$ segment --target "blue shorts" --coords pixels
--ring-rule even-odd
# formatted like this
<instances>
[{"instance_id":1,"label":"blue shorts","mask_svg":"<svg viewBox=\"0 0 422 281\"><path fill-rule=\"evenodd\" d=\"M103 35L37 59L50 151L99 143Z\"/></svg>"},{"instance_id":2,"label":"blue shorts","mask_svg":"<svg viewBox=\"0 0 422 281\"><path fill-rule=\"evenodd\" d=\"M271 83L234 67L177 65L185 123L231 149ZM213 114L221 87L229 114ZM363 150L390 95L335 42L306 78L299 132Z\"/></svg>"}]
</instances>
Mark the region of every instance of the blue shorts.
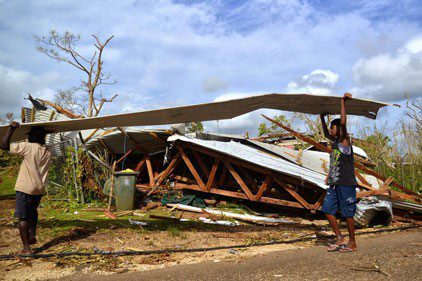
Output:
<instances>
[{"instance_id":1,"label":"blue shorts","mask_svg":"<svg viewBox=\"0 0 422 281\"><path fill-rule=\"evenodd\" d=\"M327 191L322 207L321 211L325 213L335 215L339 211L341 212L341 216L347 218L352 218L356 211L356 186L335 185L337 186L330 186Z\"/></svg>"}]
</instances>

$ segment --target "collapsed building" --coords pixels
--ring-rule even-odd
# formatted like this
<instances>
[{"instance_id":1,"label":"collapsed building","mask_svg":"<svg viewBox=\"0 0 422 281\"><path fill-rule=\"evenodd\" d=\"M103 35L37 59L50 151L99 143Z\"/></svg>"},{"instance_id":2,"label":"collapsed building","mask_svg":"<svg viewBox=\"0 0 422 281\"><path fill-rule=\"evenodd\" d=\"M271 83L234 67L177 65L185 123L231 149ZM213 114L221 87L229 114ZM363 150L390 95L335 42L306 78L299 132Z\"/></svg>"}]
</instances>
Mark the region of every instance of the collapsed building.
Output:
<instances>
[{"instance_id":1,"label":"collapsed building","mask_svg":"<svg viewBox=\"0 0 422 281\"><path fill-rule=\"evenodd\" d=\"M318 143L308 136L303 135L284 125L270 119L289 133L251 139L242 136L210 133L196 133L186 134L180 128L174 127L170 129L147 129L125 128L118 126L111 128L84 130L79 133L57 130L58 133L49 135L47 143L53 150L55 155L60 155L64 147L71 144L75 146L82 145L93 156L100 150L106 151L109 157L103 164L110 168L113 161L120 171L129 168L138 173L136 184L137 189L147 195L174 190L190 191L262 204L315 213L320 210L327 187L323 182L328 170L330 146L326 143ZM422 206L420 202L420 195L396 183L392 177L386 178L371 170L375 165L361 148L353 147L356 154L356 177L358 181L357 198L375 196L391 202L396 220L422 219ZM36 122L45 121L67 121L75 119L71 114L56 107L52 110L46 108L38 109L22 109L22 121ZM239 105L240 109L230 112L230 116L243 113L257 108L253 102L250 108L244 109ZM173 118L166 116L168 125L174 120L180 121L181 111L170 114ZM294 149L297 140L307 143L308 147L304 149ZM373 118L378 109L371 105L370 113L360 113ZM201 120L210 120L211 117L202 116ZM391 186L399 189L403 192L396 192ZM217 108L211 105L212 109L220 112ZM154 115L159 119L163 116ZM128 123L123 121L113 123Z\"/></svg>"}]
</instances>

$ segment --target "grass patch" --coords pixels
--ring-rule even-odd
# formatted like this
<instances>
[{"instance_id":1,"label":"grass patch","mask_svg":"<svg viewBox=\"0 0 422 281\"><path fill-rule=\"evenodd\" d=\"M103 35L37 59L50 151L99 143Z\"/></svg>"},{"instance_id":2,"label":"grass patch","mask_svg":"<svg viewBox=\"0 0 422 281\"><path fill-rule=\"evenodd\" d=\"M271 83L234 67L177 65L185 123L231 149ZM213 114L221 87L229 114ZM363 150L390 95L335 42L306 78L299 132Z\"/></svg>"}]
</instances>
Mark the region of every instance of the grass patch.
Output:
<instances>
[{"instance_id":1,"label":"grass patch","mask_svg":"<svg viewBox=\"0 0 422 281\"><path fill-rule=\"evenodd\" d=\"M7 197L14 196L15 193L14 188L16 181L19 168L18 166L11 166L13 167L1 168L0 169L0 197Z\"/></svg>"}]
</instances>

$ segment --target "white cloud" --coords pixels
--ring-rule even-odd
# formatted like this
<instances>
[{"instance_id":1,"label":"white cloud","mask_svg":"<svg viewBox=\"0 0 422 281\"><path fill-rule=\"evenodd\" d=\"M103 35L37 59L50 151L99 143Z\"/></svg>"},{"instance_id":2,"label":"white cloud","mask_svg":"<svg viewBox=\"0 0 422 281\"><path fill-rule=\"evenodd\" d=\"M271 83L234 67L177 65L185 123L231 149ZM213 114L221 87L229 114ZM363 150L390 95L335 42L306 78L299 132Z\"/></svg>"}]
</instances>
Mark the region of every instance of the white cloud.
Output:
<instances>
[{"instance_id":1,"label":"white cloud","mask_svg":"<svg viewBox=\"0 0 422 281\"><path fill-rule=\"evenodd\" d=\"M25 104L24 98L30 93L38 97L51 98L54 91L47 86L59 80L60 76L56 73L47 73L39 76L31 74L30 72L18 70L0 65L0 115L8 112L12 112L18 115L20 107Z\"/></svg>"},{"instance_id":2,"label":"white cloud","mask_svg":"<svg viewBox=\"0 0 422 281\"><path fill-rule=\"evenodd\" d=\"M355 63L353 70L354 78L357 85L351 91L356 93L361 97L371 98L393 102L403 100L406 93L411 99L422 95L422 36L418 36L408 41L404 46L393 53L387 53L365 59L361 59Z\"/></svg>"},{"instance_id":3,"label":"white cloud","mask_svg":"<svg viewBox=\"0 0 422 281\"><path fill-rule=\"evenodd\" d=\"M45 88L56 89L65 89L79 84L83 74L64 63L59 64L36 52L32 34L47 34L52 27L61 32L68 30L81 34L80 51L88 55L92 50L92 33L104 38L110 35L115 35L104 53L105 71L111 73L119 84L102 88L105 95L119 93L114 104L105 106L103 114L167 107L211 101L225 91L242 93L257 92L282 92L291 81L288 91L317 93L327 95L354 86L367 90L370 85L375 91L379 84L355 83L352 79L352 65L361 58L365 59L395 50L410 38L421 31L419 22L404 16L411 9L404 9L397 15L383 13L384 5L374 5L372 1L353 4L353 9L337 9L341 1L317 6L316 2L267 0L235 1L137 1L133 0L92 2L88 7L81 0L55 1L44 0L34 1L15 0L2 2L0 10L0 43L0 64L8 68L26 72L35 77L43 77L44 73L59 72L62 80L34 85L29 83L12 87L19 90L20 86L34 92ZM228 127L244 131L245 126L256 126L244 117ZM21 99L10 98L8 102L18 109ZM418 43L409 43L407 49L418 52ZM323 9L332 5L336 6L335 10ZM382 16L382 20L376 20L377 14ZM372 16L367 16L369 9Z\"/></svg>"},{"instance_id":4,"label":"white cloud","mask_svg":"<svg viewBox=\"0 0 422 281\"><path fill-rule=\"evenodd\" d=\"M227 82L218 77L214 76L213 76L205 79L202 84L202 87L205 92L216 92L218 91L227 89L228 85Z\"/></svg>"},{"instance_id":5,"label":"white cloud","mask_svg":"<svg viewBox=\"0 0 422 281\"><path fill-rule=\"evenodd\" d=\"M333 90L334 90L336 85L339 80L339 74L333 72L329 70L317 69L309 73L304 75L299 79L295 81L290 82L287 86L286 91L290 93L307 93L319 95L331 95L335 94Z\"/></svg>"}]
</instances>

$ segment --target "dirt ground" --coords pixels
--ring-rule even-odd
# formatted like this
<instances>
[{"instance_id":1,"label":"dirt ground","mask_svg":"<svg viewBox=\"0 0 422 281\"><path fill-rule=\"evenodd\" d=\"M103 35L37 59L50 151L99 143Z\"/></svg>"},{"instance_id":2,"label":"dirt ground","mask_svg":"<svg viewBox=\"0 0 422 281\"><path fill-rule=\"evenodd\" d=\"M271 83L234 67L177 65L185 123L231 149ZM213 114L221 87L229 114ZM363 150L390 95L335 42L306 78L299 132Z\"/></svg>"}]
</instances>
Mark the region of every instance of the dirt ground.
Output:
<instances>
[{"instance_id":1,"label":"dirt ground","mask_svg":"<svg viewBox=\"0 0 422 281\"><path fill-rule=\"evenodd\" d=\"M128 273L110 276L86 275L77 274L64 279L69 281L78 280L102 281L113 280L239 280L367 280L422 280L422 230L412 230L394 233L372 235L358 238L359 251L352 253L330 253L326 251L325 246L314 246L309 248L280 251L275 250L270 253L257 255L249 258L237 257L230 261L208 262L190 265L170 267L144 272Z\"/></svg>"},{"instance_id":2,"label":"dirt ground","mask_svg":"<svg viewBox=\"0 0 422 281\"><path fill-rule=\"evenodd\" d=\"M70 251L91 252L100 250L105 251L174 249L184 249L202 247L226 246L244 244L249 245L262 242L291 239L315 234L317 230L311 226L311 221L301 220L307 227L281 226L265 226L251 225L227 226L206 225L199 223L187 223L160 221L154 221L147 227L130 226L126 217L114 220L106 218L102 215L96 215L98 219L84 219L83 214L70 211L70 215L63 217L61 213L67 211L69 207L63 206L59 203L53 207L60 211L55 215L46 211L48 207L40 208L40 228L38 234L39 242L36 246L41 253L54 253ZM304 249L315 245L315 241L286 244L204 252L163 254L139 256L103 257L105 256L53 258L32 260L18 259L0 261L0 280L45 280L76 276L121 276L125 273L140 272L200 263L220 264L237 264L254 257L260 257L265 254L282 251ZM0 200L0 254L8 254L16 252L20 249L20 240L12 217L14 205L13 199ZM312 221L319 228L326 226L326 221ZM193 215L187 212L187 217Z\"/></svg>"}]
</instances>

